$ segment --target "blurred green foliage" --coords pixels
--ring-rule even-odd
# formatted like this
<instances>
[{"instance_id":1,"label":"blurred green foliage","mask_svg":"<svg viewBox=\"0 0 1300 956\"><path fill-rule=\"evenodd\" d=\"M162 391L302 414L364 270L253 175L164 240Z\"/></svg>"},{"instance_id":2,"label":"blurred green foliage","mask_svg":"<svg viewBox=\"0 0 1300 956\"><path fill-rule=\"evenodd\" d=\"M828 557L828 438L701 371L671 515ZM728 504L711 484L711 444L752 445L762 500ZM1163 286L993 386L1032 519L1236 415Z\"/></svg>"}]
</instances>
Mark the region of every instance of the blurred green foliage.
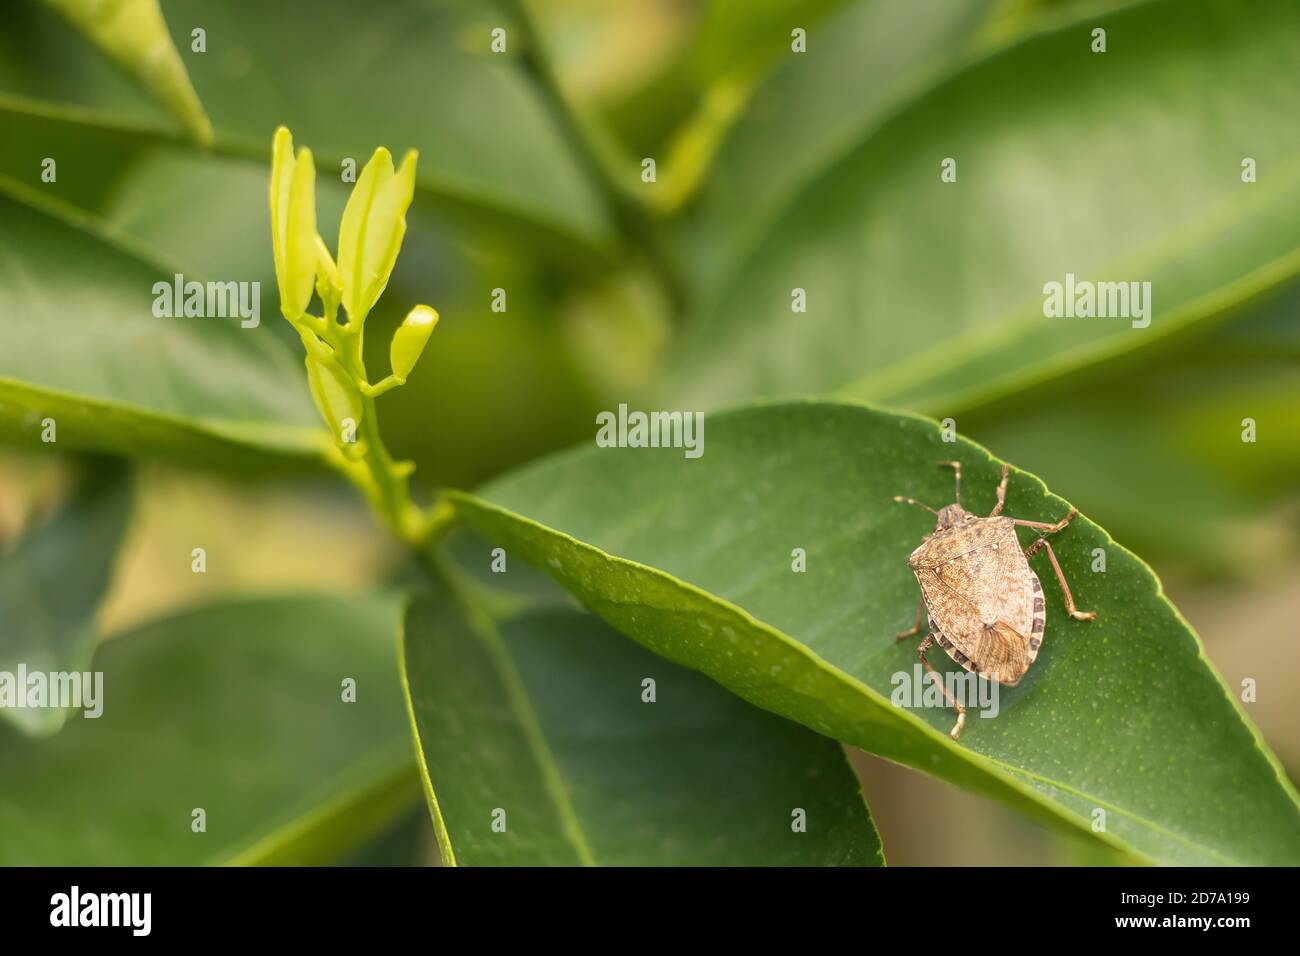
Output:
<instances>
[{"instance_id":1,"label":"blurred green foliage","mask_svg":"<svg viewBox=\"0 0 1300 956\"><path fill-rule=\"evenodd\" d=\"M330 245L350 186L340 174L379 145L422 152L404 251L371 324L367 360L386 369L388 339L409 302L430 302L443 318L410 385L379 400L381 427L395 455L416 461L418 494L474 485L593 434L595 413L624 401L705 409L755 397L834 391L944 418L1076 503L1167 578L1240 588L1295 571L1300 558L1299 140L1300 9L1287 0L1198 0L1087 4L1066 0L668 0L508 2L394 0L363 9L343 0L161 4L175 49L213 130L210 148L195 144L196 114L177 107L175 73L160 86L118 66L148 39L85 37L39 0L15 0L0 34L0 433L17 452L103 453L224 475L227 503L247 495L253 478L295 495L318 464L319 441L291 328L279 319L265 194L270 135L282 122L317 153L319 222ZM333 546L245 514L246 562L300 586L303 567L364 587L413 574L401 555L348 563L358 505L312 484L308 505L342 520ZM1156 318L1151 327L1042 318L1041 285L1068 272L1154 281ZM172 276L261 283L261 327L151 316L151 284ZM223 800L260 799L314 821L357 795L333 770L307 767L318 788L265 778ZM193 594L188 547L167 538L172 570L120 576L110 603L156 610L158 594ZM57 554L67 524L11 506L0 512L0 536ZM104 584L87 574L51 647L86 649ZM396 819L406 763L377 788L374 824L338 836L335 858ZM45 793L60 789L56 755L0 726L0 761L50 760ZM247 819L212 860L292 821ZM62 860L69 847L43 836L13 858ZM174 747L217 746L220 736L199 718ZM147 845L137 817L97 846ZM162 548L158 522L137 525L128 549ZM146 847L139 860L199 860L172 845ZM309 709L283 716L285 748L307 727ZM86 563L115 535L107 522L76 556ZM115 663L166 640L125 636ZM0 793L0 833L21 817L8 789ZM0 630L0 666L26 645ZM80 725L54 738L74 764ZM42 419L58 418L58 444L40 442ZM958 159L958 183L940 182L939 161ZM278 752L247 741L259 765L274 766ZM808 312L791 313L791 288L807 289ZM1108 52L1091 53L1091 30L1107 29ZM640 181L642 158L657 159L657 182ZM1242 158L1257 160L1258 182L1241 181ZM790 51L792 29L806 30L807 53ZM1240 440L1245 418L1257 422L1258 441Z\"/></svg>"}]
</instances>

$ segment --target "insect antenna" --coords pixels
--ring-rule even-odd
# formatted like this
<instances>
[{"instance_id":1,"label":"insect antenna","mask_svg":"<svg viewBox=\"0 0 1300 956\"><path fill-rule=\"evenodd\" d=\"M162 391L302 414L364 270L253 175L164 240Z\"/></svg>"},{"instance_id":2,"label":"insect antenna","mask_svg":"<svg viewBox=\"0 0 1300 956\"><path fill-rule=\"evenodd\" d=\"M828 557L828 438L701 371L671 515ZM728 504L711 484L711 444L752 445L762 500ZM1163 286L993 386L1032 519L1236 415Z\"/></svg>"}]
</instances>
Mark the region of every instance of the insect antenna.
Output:
<instances>
[{"instance_id":1,"label":"insect antenna","mask_svg":"<svg viewBox=\"0 0 1300 956\"><path fill-rule=\"evenodd\" d=\"M937 516L938 512L929 506L923 503L911 498L900 496L894 496L892 501L899 503L905 503L921 507Z\"/></svg>"},{"instance_id":2,"label":"insect antenna","mask_svg":"<svg viewBox=\"0 0 1300 956\"><path fill-rule=\"evenodd\" d=\"M961 465L960 461L942 461L937 464L941 467L953 467L955 474L955 500L956 504L960 505Z\"/></svg>"}]
</instances>

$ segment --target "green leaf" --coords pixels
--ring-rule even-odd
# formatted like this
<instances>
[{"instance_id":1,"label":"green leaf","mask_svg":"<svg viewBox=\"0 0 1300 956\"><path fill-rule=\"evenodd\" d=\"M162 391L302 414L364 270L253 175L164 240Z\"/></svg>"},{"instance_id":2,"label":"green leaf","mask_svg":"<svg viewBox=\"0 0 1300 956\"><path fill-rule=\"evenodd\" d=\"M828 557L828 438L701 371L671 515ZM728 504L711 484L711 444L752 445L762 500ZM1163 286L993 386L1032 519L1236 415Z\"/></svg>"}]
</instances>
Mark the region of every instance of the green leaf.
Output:
<instances>
[{"instance_id":1,"label":"green leaf","mask_svg":"<svg viewBox=\"0 0 1300 956\"><path fill-rule=\"evenodd\" d=\"M1032 560L1043 581L1048 621L1042 652L1018 688L1000 688L998 716L982 720L973 708L959 742L947 738L954 716L946 707L893 706L896 675L914 675L917 645L892 639L913 622L919 591L906 559L934 523L923 511L891 502L900 493L939 507L952 499L951 471L935 467L943 459L964 462L963 503L978 514L989 513L1001 464L978 445L945 442L933 422L853 405L809 402L761 406L708 418L704 454L688 460L681 449L588 448L545 462L471 495L453 495L458 510L493 544L546 570L594 612L653 651L706 674L749 701L831 736L989 796L1050 823L1069 825L1146 860L1185 864L1300 863L1300 811L1294 789L1205 659L1195 633L1166 599L1151 569L1080 515L1052 541L1080 607L1098 612L1092 623L1069 619L1044 555ZM1016 471L1008 488L1007 515L1055 522L1071 508L1031 475ZM792 572L792 551L806 552L807 572ZM942 671L958 669L937 649L931 660ZM1106 555L1106 572L1093 573L1094 548ZM1106 832L1093 833L1094 811L1106 812Z\"/></svg>"},{"instance_id":2,"label":"green leaf","mask_svg":"<svg viewBox=\"0 0 1300 956\"><path fill-rule=\"evenodd\" d=\"M754 92L722 142L698 200L702 234L714 269L724 269L758 242L795 193L876 129L890 114L973 44L976 30L994 5L993 0L877 0L845 4L814 26L810 21L813 10L788 11L784 2L765 4L787 14L776 31L768 24L766 45L774 34L783 47L777 67ZM712 6L704 28L710 61L745 62L737 46L741 37L756 42L735 20L749 5L719 4ZM789 50L789 28L796 25L808 30L808 53L796 55Z\"/></svg>"},{"instance_id":3,"label":"green leaf","mask_svg":"<svg viewBox=\"0 0 1300 956\"><path fill-rule=\"evenodd\" d=\"M103 712L97 719L74 718L56 737L35 742L0 730L0 778L23 783L0 792L0 865L190 865L220 863L319 863L339 858L396 819L418 794L404 721L392 638L399 611L395 600L285 597L215 605L157 622L103 644L92 665L103 674ZM343 679L356 680L356 702L342 700ZM206 832L192 831L194 809L206 812Z\"/></svg>"},{"instance_id":4,"label":"green leaf","mask_svg":"<svg viewBox=\"0 0 1300 956\"><path fill-rule=\"evenodd\" d=\"M706 309L676 371L690 408L747 395L832 390L950 416L1018 388L1155 343L1251 298L1300 272L1300 163L1299 86L1287 80L1300 60L1300 6L1283 0L1262 0L1243 18L1237 5L1221 0L1160 1L1131 6L1034 35L961 71L911 103L802 191ZM1043 285L1069 275L1092 281L1150 281L1153 312L1149 328L1136 328L1126 319L1045 319ZM1091 30L1107 29L1108 53L1091 53ZM1257 160L1259 182L1242 183L1242 158ZM794 288L807 292L807 313L791 314ZM940 163L957 159L957 182L942 182Z\"/></svg>"},{"instance_id":5,"label":"green leaf","mask_svg":"<svg viewBox=\"0 0 1300 956\"><path fill-rule=\"evenodd\" d=\"M0 93L0 123L6 134L0 138L0 174L38 190L43 196L64 201L89 213L104 216L103 208L113 196L115 186L138 162L141 156L159 147L132 132L97 131L81 123L51 120L23 108L10 108ZM175 152L191 157L208 156L178 144L171 147ZM169 206L167 211L175 218L177 206Z\"/></svg>"},{"instance_id":6,"label":"green leaf","mask_svg":"<svg viewBox=\"0 0 1300 956\"><path fill-rule=\"evenodd\" d=\"M47 5L56 10L80 30L138 83L141 88L177 118L196 141L205 144L211 143L213 134L211 124L191 84L177 49L173 44L157 0L43 0Z\"/></svg>"},{"instance_id":7,"label":"green leaf","mask_svg":"<svg viewBox=\"0 0 1300 956\"><path fill-rule=\"evenodd\" d=\"M358 165L379 144L416 148L422 156L417 187L446 209L522 232L590 254L594 247L604 248L612 239L612 223L575 153L557 127L548 105L514 57L490 53L491 29L511 26L509 19L468 0L448 0L431 5L421 0L398 0L370 6L361 15L349 0L320 0L307 9L293 0L268 0L255 8L200 0L169 0L167 13L176 34L188 45L191 24L207 30L209 52L188 57L190 73L215 127L215 149L265 161L267 139L281 123L314 151L321 179L340 177L345 159ZM87 135L106 127L156 139L167 132L93 76L71 84L52 67L63 58L29 64L23 75L5 80L8 107L80 123ZM45 43L48 32L38 22L27 27L28 45Z\"/></svg>"},{"instance_id":8,"label":"green leaf","mask_svg":"<svg viewBox=\"0 0 1300 956\"><path fill-rule=\"evenodd\" d=\"M86 672L97 637L96 614L108 587L131 510L130 476L126 467L115 461L97 459L85 466L68 500L48 522L24 535L0 560L0 671L16 673L20 664L29 672ZM70 711L60 708L36 709L0 708L0 719L8 720L28 734L43 735L59 731Z\"/></svg>"},{"instance_id":9,"label":"green leaf","mask_svg":"<svg viewBox=\"0 0 1300 956\"><path fill-rule=\"evenodd\" d=\"M7 442L32 449L88 449L228 468L307 467L318 461L324 438L307 395L300 365L270 327L279 317L261 315L257 327L241 327L241 318L184 316L184 301L171 302L173 317L155 315L161 284L174 290L176 269L150 262L121 243L110 240L94 222L0 178L0 422ZM47 445L41 436L47 419L55 421L57 441Z\"/></svg>"},{"instance_id":10,"label":"green leaf","mask_svg":"<svg viewBox=\"0 0 1300 956\"><path fill-rule=\"evenodd\" d=\"M579 611L558 609L524 614L497 627L484 618L470 618L445 592L408 609L402 642L408 702L444 864L477 865L884 865L880 842L844 754L836 744L742 703L700 676L656 658ZM643 702L646 678L654 681L655 702ZM795 832L796 812L802 808L807 832ZM493 830L494 817L504 822L504 833Z\"/></svg>"}]
</instances>

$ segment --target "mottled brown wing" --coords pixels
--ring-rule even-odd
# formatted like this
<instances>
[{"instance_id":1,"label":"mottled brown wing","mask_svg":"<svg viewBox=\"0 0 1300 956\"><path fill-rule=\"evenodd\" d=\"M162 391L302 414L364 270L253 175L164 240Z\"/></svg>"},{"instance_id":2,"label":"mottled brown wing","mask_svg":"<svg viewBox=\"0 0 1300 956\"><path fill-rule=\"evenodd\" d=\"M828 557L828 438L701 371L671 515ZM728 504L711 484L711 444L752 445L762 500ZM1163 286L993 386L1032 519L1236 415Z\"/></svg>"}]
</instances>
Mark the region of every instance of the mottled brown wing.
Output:
<instances>
[{"instance_id":1,"label":"mottled brown wing","mask_svg":"<svg viewBox=\"0 0 1300 956\"><path fill-rule=\"evenodd\" d=\"M1014 686L1036 658L1044 624L1041 586L1022 553L1010 519L984 519L972 525L936 535L915 552L909 562L918 578L930 616L931 626L941 645L956 662L988 679Z\"/></svg>"},{"instance_id":2,"label":"mottled brown wing","mask_svg":"<svg viewBox=\"0 0 1300 956\"><path fill-rule=\"evenodd\" d=\"M1029 647L1029 638L1002 621L985 624L979 617L974 606L945 585L932 570L920 569L916 572L928 610L930 627L940 645L956 663L986 679L1009 685L1018 683L1032 662Z\"/></svg>"}]
</instances>

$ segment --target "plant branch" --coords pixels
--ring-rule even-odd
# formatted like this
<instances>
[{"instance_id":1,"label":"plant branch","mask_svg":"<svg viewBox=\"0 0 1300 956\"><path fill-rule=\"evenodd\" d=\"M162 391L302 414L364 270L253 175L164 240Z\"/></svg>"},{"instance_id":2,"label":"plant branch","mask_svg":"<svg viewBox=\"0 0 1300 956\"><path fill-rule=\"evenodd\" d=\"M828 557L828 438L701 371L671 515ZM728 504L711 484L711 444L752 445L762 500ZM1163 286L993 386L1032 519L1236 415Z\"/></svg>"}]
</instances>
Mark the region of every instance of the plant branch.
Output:
<instances>
[{"instance_id":1,"label":"plant branch","mask_svg":"<svg viewBox=\"0 0 1300 956\"><path fill-rule=\"evenodd\" d=\"M686 288L680 269L670 250L670 245L649 207L619 182L613 157L617 148L611 144L601 147L597 145L598 132L580 116L564 92L546 51L527 0L507 0L505 6L514 18L516 31L521 34L522 60L558 120L562 133L602 193L624 243L642 253L661 284L676 316L681 317L686 305Z\"/></svg>"}]
</instances>

